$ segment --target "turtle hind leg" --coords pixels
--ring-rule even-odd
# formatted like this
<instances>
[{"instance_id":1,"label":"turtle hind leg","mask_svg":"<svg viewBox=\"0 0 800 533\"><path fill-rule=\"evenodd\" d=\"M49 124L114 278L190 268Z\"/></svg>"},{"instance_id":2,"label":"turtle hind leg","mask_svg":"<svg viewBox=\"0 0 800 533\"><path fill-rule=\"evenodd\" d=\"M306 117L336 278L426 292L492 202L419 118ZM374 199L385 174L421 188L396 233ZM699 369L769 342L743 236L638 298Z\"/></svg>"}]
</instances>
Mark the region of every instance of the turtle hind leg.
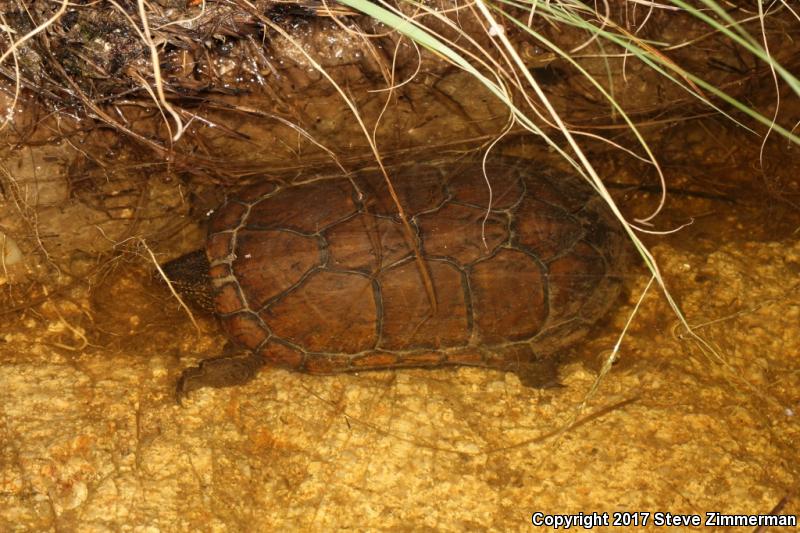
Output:
<instances>
[{"instance_id":1,"label":"turtle hind leg","mask_svg":"<svg viewBox=\"0 0 800 533\"><path fill-rule=\"evenodd\" d=\"M511 367L507 369L516 374L523 386L537 389L558 388L563 387L559 380L559 365L557 360L549 359L525 361L516 363Z\"/></svg>"},{"instance_id":2,"label":"turtle hind leg","mask_svg":"<svg viewBox=\"0 0 800 533\"><path fill-rule=\"evenodd\" d=\"M528 343L518 343L495 349L494 357L489 357L489 366L508 372L512 372L518 376L522 385L526 387L540 389L561 387L559 379L560 358L554 354L544 355L537 354Z\"/></svg>"},{"instance_id":3,"label":"turtle hind leg","mask_svg":"<svg viewBox=\"0 0 800 533\"><path fill-rule=\"evenodd\" d=\"M178 404L182 404L182 400L192 391L207 387L221 388L242 385L252 380L265 363L262 357L252 352L247 351L203 360L197 366L188 368L183 371L176 385L176 400Z\"/></svg>"}]
</instances>

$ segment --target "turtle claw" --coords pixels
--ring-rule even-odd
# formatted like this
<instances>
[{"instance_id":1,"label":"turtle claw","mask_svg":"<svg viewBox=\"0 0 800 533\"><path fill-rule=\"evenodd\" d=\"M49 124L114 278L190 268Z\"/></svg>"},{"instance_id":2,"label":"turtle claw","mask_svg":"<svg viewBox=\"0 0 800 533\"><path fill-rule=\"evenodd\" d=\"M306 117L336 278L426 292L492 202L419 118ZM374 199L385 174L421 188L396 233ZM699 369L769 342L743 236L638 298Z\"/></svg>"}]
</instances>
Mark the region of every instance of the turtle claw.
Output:
<instances>
[{"instance_id":1,"label":"turtle claw","mask_svg":"<svg viewBox=\"0 0 800 533\"><path fill-rule=\"evenodd\" d=\"M188 368L183 371L176 385L176 402L182 406L182 401L192 391L207 387L221 388L245 384L253 379L259 370L264 364L262 357L251 352L241 353L202 360L198 366Z\"/></svg>"}]
</instances>

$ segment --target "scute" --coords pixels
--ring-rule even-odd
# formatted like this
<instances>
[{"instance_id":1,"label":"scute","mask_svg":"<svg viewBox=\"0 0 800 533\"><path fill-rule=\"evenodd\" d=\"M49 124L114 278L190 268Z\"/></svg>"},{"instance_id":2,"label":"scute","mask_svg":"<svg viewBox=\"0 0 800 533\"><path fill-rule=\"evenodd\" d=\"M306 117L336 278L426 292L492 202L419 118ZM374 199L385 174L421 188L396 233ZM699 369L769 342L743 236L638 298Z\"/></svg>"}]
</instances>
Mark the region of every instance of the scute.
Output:
<instances>
[{"instance_id":1,"label":"scute","mask_svg":"<svg viewBox=\"0 0 800 533\"><path fill-rule=\"evenodd\" d=\"M469 281L474 296L473 303L477 333L482 343L495 344L532 338L541 330L549 311L546 296L546 281L542 265L529 255L520 251L509 249L503 249L491 259L477 263L471 270Z\"/></svg>"},{"instance_id":2,"label":"scute","mask_svg":"<svg viewBox=\"0 0 800 533\"><path fill-rule=\"evenodd\" d=\"M259 231L246 229L238 232L237 236L236 257L232 263L234 275L244 289L249 309L258 310L271 299L275 298L299 282L313 267L320 266L323 260L316 238L285 231L269 230Z\"/></svg>"},{"instance_id":3,"label":"scute","mask_svg":"<svg viewBox=\"0 0 800 533\"><path fill-rule=\"evenodd\" d=\"M409 261L401 265L382 272L379 278L383 315L381 340L379 347L388 350L403 350L423 348L434 349L464 345L469 341L471 316L468 309L467 292L462 274L454 265L441 261L430 261L428 265L430 276L436 288L436 310L431 309L426 293L419 290L420 273L415 262Z\"/></svg>"},{"instance_id":4,"label":"scute","mask_svg":"<svg viewBox=\"0 0 800 533\"><path fill-rule=\"evenodd\" d=\"M514 220L516 243L535 254L541 261L547 261L568 251L583 237L584 231L581 221L563 208L539 201L531 197L526 197L515 214Z\"/></svg>"},{"instance_id":5,"label":"scute","mask_svg":"<svg viewBox=\"0 0 800 533\"><path fill-rule=\"evenodd\" d=\"M226 317L223 321L230 335L243 346L254 350L268 338L268 331L258 317L254 313L247 311L243 311Z\"/></svg>"},{"instance_id":6,"label":"scute","mask_svg":"<svg viewBox=\"0 0 800 533\"><path fill-rule=\"evenodd\" d=\"M412 255L413 251L405 241L401 224L395 220L366 213L362 213L330 228L325 234L331 269L357 270L374 273Z\"/></svg>"},{"instance_id":7,"label":"scute","mask_svg":"<svg viewBox=\"0 0 800 533\"><path fill-rule=\"evenodd\" d=\"M464 266L490 255L501 245L507 242L510 238L508 217L503 213L489 212L487 217L486 209L451 203L434 212L424 214L419 217L419 228L425 254L435 257L448 257L456 261L459 265Z\"/></svg>"},{"instance_id":8,"label":"scute","mask_svg":"<svg viewBox=\"0 0 800 533\"><path fill-rule=\"evenodd\" d=\"M260 316L276 336L301 346L312 352L357 353L374 347L377 341L377 328L378 318L373 283L367 276L353 273L343 273L320 270L312 273L300 286L289 291L278 301L259 313Z\"/></svg>"},{"instance_id":9,"label":"scute","mask_svg":"<svg viewBox=\"0 0 800 533\"><path fill-rule=\"evenodd\" d=\"M587 244L582 242L576 244L568 253L548 264L550 300L555 320L565 320L571 318L580 318L589 322L603 312L603 307L609 305L604 299L605 295L592 290L600 285L607 276L606 267L606 262L602 254Z\"/></svg>"}]
</instances>

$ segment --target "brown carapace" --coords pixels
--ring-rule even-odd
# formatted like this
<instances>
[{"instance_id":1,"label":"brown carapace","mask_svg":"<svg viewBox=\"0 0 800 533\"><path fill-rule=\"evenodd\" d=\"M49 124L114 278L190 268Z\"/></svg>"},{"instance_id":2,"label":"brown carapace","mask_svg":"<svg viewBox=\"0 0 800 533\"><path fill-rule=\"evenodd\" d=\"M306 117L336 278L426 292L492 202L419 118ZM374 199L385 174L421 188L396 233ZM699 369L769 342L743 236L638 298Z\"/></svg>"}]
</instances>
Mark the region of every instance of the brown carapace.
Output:
<instances>
[{"instance_id":1,"label":"brown carapace","mask_svg":"<svg viewBox=\"0 0 800 533\"><path fill-rule=\"evenodd\" d=\"M203 386L224 386L247 382L263 364L318 374L400 368L469 365L517 372L525 384L544 386L555 381L555 353L584 335L614 302L627 261L625 234L599 197L577 177L555 173L526 160L502 159L483 165L479 162L399 165L389 171L409 224L405 230L382 175L376 168L351 175L312 175L291 182L266 180L230 196L211 218L205 258L195 252L164 265L168 275L186 283L186 272L197 273L187 286L193 287L194 300L211 295L215 311L229 336L246 352L207 360L184 372L178 386L179 396ZM425 289L424 275L432 282L433 292Z\"/></svg>"}]
</instances>

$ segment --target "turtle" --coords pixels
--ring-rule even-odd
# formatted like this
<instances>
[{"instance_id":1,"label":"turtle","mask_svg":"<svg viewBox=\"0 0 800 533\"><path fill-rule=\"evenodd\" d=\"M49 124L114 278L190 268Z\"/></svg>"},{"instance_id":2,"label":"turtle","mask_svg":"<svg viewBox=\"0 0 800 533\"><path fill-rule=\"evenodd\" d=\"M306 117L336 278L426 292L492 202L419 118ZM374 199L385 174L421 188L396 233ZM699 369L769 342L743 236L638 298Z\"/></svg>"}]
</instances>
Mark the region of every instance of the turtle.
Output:
<instances>
[{"instance_id":1,"label":"turtle","mask_svg":"<svg viewBox=\"0 0 800 533\"><path fill-rule=\"evenodd\" d=\"M486 161L403 163L389 169L391 187L378 167L347 174L340 172L307 172L289 179L265 178L231 193L210 218L205 249L191 252L162 266L180 295L195 305L215 313L236 349L183 371L177 385L178 401L192 391L207 386L221 387L248 383L264 365L314 374L327 374L418 367L475 366L517 373L522 383L536 388L556 384L559 353L583 337L615 302L629 261L625 232L602 200L583 179L524 159L497 158Z\"/></svg>"}]
</instances>

